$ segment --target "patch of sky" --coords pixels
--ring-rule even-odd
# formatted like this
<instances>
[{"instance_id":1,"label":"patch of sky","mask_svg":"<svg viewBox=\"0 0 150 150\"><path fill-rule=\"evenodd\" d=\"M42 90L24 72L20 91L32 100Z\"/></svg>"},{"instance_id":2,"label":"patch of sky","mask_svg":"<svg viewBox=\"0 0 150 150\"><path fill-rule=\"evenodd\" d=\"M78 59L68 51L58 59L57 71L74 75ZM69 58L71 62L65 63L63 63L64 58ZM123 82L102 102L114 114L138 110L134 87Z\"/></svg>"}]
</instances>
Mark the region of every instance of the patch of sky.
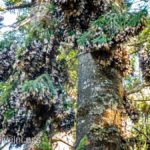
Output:
<instances>
[{"instance_id":1,"label":"patch of sky","mask_svg":"<svg viewBox=\"0 0 150 150\"><path fill-rule=\"evenodd\" d=\"M150 14L149 8L150 10L150 4L149 0L130 0L128 1L132 3L132 5L130 11L131 12L137 12L145 8L149 11Z\"/></svg>"}]
</instances>

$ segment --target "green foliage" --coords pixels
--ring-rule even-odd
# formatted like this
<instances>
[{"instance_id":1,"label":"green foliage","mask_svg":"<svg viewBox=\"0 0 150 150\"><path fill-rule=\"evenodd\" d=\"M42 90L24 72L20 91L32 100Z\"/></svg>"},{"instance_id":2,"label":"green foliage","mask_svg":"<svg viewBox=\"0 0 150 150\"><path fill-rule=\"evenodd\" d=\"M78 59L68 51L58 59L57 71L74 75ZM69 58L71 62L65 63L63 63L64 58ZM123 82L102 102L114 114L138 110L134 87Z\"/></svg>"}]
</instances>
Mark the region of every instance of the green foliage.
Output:
<instances>
[{"instance_id":1,"label":"green foliage","mask_svg":"<svg viewBox=\"0 0 150 150\"><path fill-rule=\"evenodd\" d=\"M54 96L55 95L55 91L54 91L55 89L52 81L49 75L47 74L43 74L34 80L25 81L25 82L22 86L23 93L24 92L29 92L33 91L41 93L44 93L44 90L48 90L51 94L51 96Z\"/></svg>"},{"instance_id":2,"label":"green foliage","mask_svg":"<svg viewBox=\"0 0 150 150\"><path fill-rule=\"evenodd\" d=\"M17 21L18 23L22 21L28 17L28 14L25 10L21 15L17 17Z\"/></svg>"},{"instance_id":3,"label":"green foliage","mask_svg":"<svg viewBox=\"0 0 150 150\"><path fill-rule=\"evenodd\" d=\"M88 32L84 32L81 36L80 38L79 36L78 43L80 45L85 45L88 41L89 38L90 40L91 32L89 30Z\"/></svg>"},{"instance_id":4,"label":"green foliage","mask_svg":"<svg viewBox=\"0 0 150 150\"><path fill-rule=\"evenodd\" d=\"M85 149L85 145L86 147L89 141L87 136L84 136L81 140L77 148L75 149L78 150L84 150Z\"/></svg>"},{"instance_id":5,"label":"green foliage","mask_svg":"<svg viewBox=\"0 0 150 150\"><path fill-rule=\"evenodd\" d=\"M16 50L16 57L18 60L21 56L21 55L26 48L22 46L23 47L17 47Z\"/></svg>"},{"instance_id":6,"label":"green foliage","mask_svg":"<svg viewBox=\"0 0 150 150\"><path fill-rule=\"evenodd\" d=\"M6 32L3 36L3 37L0 41L0 51L1 51L5 48L10 48L10 46L14 41L16 38L16 34L13 32Z\"/></svg>"},{"instance_id":7,"label":"green foliage","mask_svg":"<svg viewBox=\"0 0 150 150\"><path fill-rule=\"evenodd\" d=\"M26 3L26 0L5 0L5 5L7 6L21 4L19 3L23 4L21 3Z\"/></svg>"},{"instance_id":8,"label":"green foliage","mask_svg":"<svg viewBox=\"0 0 150 150\"><path fill-rule=\"evenodd\" d=\"M64 105L65 110L67 110L74 107L75 109L76 107L76 101L72 101L77 99L77 85L78 77L77 73L78 67L78 61L77 57L78 55L78 51L73 49L63 48L61 48L59 49L60 53L57 58L58 61L66 60L67 65L68 69L69 77L69 81L66 85L65 83L65 90L69 95L69 97L64 97L65 100ZM71 97L71 101L70 99Z\"/></svg>"},{"instance_id":9,"label":"green foliage","mask_svg":"<svg viewBox=\"0 0 150 150\"><path fill-rule=\"evenodd\" d=\"M148 143L149 141L150 130L148 122L147 123L146 118L141 118L138 124L135 125L133 129L134 136L138 142L136 143L135 144L134 149L136 150L140 150L138 149L143 150L149 150L149 148L150 148Z\"/></svg>"},{"instance_id":10,"label":"green foliage","mask_svg":"<svg viewBox=\"0 0 150 150\"><path fill-rule=\"evenodd\" d=\"M4 114L4 117L7 119L9 119L13 117L15 113L15 110L11 108L9 108L9 110L8 108Z\"/></svg>"},{"instance_id":11,"label":"green foliage","mask_svg":"<svg viewBox=\"0 0 150 150\"><path fill-rule=\"evenodd\" d=\"M24 41L25 43L24 44L25 46L23 47L25 47L29 46L32 41L37 40L43 41L44 37L45 38L49 39L53 33L51 29L46 29L46 31L43 27L43 24L39 24L37 23L38 26L31 25L30 24L26 30L27 34L25 34Z\"/></svg>"},{"instance_id":12,"label":"green foliage","mask_svg":"<svg viewBox=\"0 0 150 150\"><path fill-rule=\"evenodd\" d=\"M53 12L55 11L56 7L54 4L50 3L51 4L47 5L48 11Z\"/></svg>"},{"instance_id":13,"label":"green foliage","mask_svg":"<svg viewBox=\"0 0 150 150\"><path fill-rule=\"evenodd\" d=\"M149 105L145 102L143 102L139 104L139 107L142 113L146 116L149 114L150 114L150 105Z\"/></svg>"},{"instance_id":14,"label":"green foliage","mask_svg":"<svg viewBox=\"0 0 150 150\"><path fill-rule=\"evenodd\" d=\"M113 39L117 34L125 29L125 28L130 27L136 27L141 21L142 17L147 15L147 12L144 10L141 11L137 13L121 12L115 9L101 16L96 20L92 22L91 21L91 26L89 30L83 33L78 39L78 44L83 46L87 44L89 43L87 42L93 43L97 43L101 44L103 43L107 43Z\"/></svg>"},{"instance_id":15,"label":"green foliage","mask_svg":"<svg viewBox=\"0 0 150 150\"><path fill-rule=\"evenodd\" d=\"M55 12L55 6L51 4L49 4L40 11L42 11L40 15L39 13L37 19L33 17L33 18L29 23L24 26L21 27L20 30L23 36L22 43L23 41L23 47L25 47L29 46L32 41L36 40L40 40L42 43L44 39L46 39L50 40L50 38L53 34L53 32L59 22L60 21L56 18L48 18L46 17L51 16L50 12L51 14L54 10ZM21 16L19 20L26 18L26 14L22 16ZM36 12L38 13L40 12Z\"/></svg>"},{"instance_id":16,"label":"green foliage","mask_svg":"<svg viewBox=\"0 0 150 150\"><path fill-rule=\"evenodd\" d=\"M140 35L138 39L138 42L142 47L144 43L145 43L147 50L150 51L150 19L146 21L146 27Z\"/></svg>"},{"instance_id":17,"label":"green foliage","mask_svg":"<svg viewBox=\"0 0 150 150\"><path fill-rule=\"evenodd\" d=\"M4 82L0 82L0 102L1 104L4 103L9 99L10 93L13 88L13 84L8 82L2 83Z\"/></svg>"},{"instance_id":18,"label":"green foliage","mask_svg":"<svg viewBox=\"0 0 150 150\"><path fill-rule=\"evenodd\" d=\"M40 150L52 150L52 147L49 141L49 139L47 135L45 134L44 134L41 139L41 143L40 141L39 145L37 145L37 149Z\"/></svg>"},{"instance_id":19,"label":"green foliage","mask_svg":"<svg viewBox=\"0 0 150 150\"><path fill-rule=\"evenodd\" d=\"M60 54L57 56L57 60L59 61L66 60L68 68L69 73L69 77L71 85L75 88L76 88L77 74L78 62L77 57L78 51L73 49L69 49L69 52L67 48L66 49L60 48L59 50ZM72 84L73 82L73 86Z\"/></svg>"}]
</instances>

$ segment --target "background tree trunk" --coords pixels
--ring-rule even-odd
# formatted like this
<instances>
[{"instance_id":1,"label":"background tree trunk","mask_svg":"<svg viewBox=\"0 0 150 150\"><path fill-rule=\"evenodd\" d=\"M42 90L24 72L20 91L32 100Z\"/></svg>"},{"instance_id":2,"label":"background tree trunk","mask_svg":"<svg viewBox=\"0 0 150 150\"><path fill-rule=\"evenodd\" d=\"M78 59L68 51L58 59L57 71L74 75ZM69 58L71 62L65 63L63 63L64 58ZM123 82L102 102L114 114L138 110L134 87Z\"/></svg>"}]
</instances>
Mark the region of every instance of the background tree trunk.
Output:
<instances>
[{"instance_id":1,"label":"background tree trunk","mask_svg":"<svg viewBox=\"0 0 150 150\"><path fill-rule=\"evenodd\" d=\"M82 139L86 136L88 137L88 143L85 147L86 150L118 150L122 149L121 146L121 137L119 133L121 126L121 114L120 109L122 97L123 95L122 78L116 69L109 67L102 69L98 62L98 59L90 53L85 54L79 57L79 68L78 73L79 77L78 86L78 102L77 125L77 141L76 145L79 147Z\"/></svg>"}]
</instances>

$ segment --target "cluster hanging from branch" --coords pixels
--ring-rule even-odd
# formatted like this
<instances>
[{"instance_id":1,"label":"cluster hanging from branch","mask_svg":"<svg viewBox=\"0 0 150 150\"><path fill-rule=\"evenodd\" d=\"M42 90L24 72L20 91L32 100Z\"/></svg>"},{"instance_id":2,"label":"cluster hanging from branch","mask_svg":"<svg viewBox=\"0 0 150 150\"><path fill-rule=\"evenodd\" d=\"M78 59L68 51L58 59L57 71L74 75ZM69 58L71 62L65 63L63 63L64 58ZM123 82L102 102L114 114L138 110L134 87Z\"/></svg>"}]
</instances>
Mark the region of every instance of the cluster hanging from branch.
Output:
<instances>
[{"instance_id":1,"label":"cluster hanging from branch","mask_svg":"<svg viewBox=\"0 0 150 150\"><path fill-rule=\"evenodd\" d=\"M50 133L55 130L68 130L73 126L75 117L74 111L70 108L72 103L66 92L63 89L64 83L68 82L68 74L66 62L64 59L60 60L55 59L59 53L58 49L60 45L64 40L63 33L64 35L64 27L60 25L61 26L54 30L53 34L50 39L46 39L47 37L42 40L32 40L25 49L15 49L18 56L14 55L15 59L15 63L14 68L18 73L17 84L13 91L10 93L10 97L7 102L9 107L1 107L2 110L0 114L1 118L1 128L6 130L5 135L9 137L20 137L23 141L29 137L33 137L46 125L45 129ZM8 108L15 110L13 114L7 121L7 117L5 115L9 109ZM9 76L12 81L13 76Z\"/></svg>"},{"instance_id":2,"label":"cluster hanging from branch","mask_svg":"<svg viewBox=\"0 0 150 150\"><path fill-rule=\"evenodd\" d=\"M13 43L9 49L7 49L7 48L2 51L0 51L0 81L4 81L8 79L8 78L12 73L13 69L13 65L15 61L15 46Z\"/></svg>"},{"instance_id":3,"label":"cluster hanging from branch","mask_svg":"<svg viewBox=\"0 0 150 150\"><path fill-rule=\"evenodd\" d=\"M143 78L148 84L150 81L150 65L149 67L150 63L150 59L148 51L146 48L142 48L141 50L140 48L139 55L140 66L142 73Z\"/></svg>"},{"instance_id":4,"label":"cluster hanging from branch","mask_svg":"<svg viewBox=\"0 0 150 150\"><path fill-rule=\"evenodd\" d=\"M117 70L119 70L121 75L124 76L125 76L131 73L132 71L130 60L128 52L128 50L123 47L118 47L115 51L114 56L112 62L112 63L111 65L115 66Z\"/></svg>"},{"instance_id":5,"label":"cluster hanging from branch","mask_svg":"<svg viewBox=\"0 0 150 150\"><path fill-rule=\"evenodd\" d=\"M110 9L110 3L109 5L108 1L102 0L97 0L99 1L93 0L77 0L79 1L73 0L53 0L51 1L55 3L54 4L58 6L58 7L64 14L64 20L65 24L67 24L69 28L77 29L76 28L83 30L81 31L83 31L88 29L90 21L93 20L97 19L101 14Z\"/></svg>"},{"instance_id":6,"label":"cluster hanging from branch","mask_svg":"<svg viewBox=\"0 0 150 150\"><path fill-rule=\"evenodd\" d=\"M52 82L48 75L44 74L40 76L34 81L30 81L12 91L11 95L10 96L9 104L5 105L8 107L2 107L6 109L1 110L1 127L5 129L6 129L6 136L11 137L20 137L23 141L27 138L29 137L33 137L39 132L42 127L46 124L46 130L49 134L52 130L67 130L71 128L73 126L75 117L74 112L66 106L64 105L67 105L68 101L66 101L67 97L66 98L64 91L57 84L53 83ZM9 105L9 109L10 108L15 110L14 116L7 121L6 121L4 113L8 108ZM71 99L69 100L71 104ZM66 107L66 111L64 108Z\"/></svg>"},{"instance_id":7,"label":"cluster hanging from branch","mask_svg":"<svg viewBox=\"0 0 150 150\"><path fill-rule=\"evenodd\" d=\"M133 122L137 122L139 119L139 112L131 103L127 98L126 94L124 92L123 101L123 105L125 109L126 112L130 118Z\"/></svg>"}]
</instances>

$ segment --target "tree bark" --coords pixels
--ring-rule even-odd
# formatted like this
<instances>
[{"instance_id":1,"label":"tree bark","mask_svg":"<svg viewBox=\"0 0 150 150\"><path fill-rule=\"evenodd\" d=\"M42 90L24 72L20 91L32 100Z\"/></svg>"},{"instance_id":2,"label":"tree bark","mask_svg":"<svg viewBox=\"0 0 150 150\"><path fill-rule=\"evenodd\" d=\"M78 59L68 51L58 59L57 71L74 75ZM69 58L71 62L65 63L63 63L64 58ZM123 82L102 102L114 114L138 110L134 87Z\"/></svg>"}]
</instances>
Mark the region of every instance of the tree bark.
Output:
<instances>
[{"instance_id":1,"label":"tree bark","mask_svg":"<svg viewBox=\"0 0 150 150\"><path fill-rule=\"evenodd\" d=\"M98 62L98 60L92 53L88 53L79 57L79 67L78 74L79 78L78 83L78 102L77 125L77 131L76 135L77 135L76 149L80 149L80 144L82 139L86 136L88 137L88 144L85 145L84 150L118 150L122 149L121 141L122 139L120 135L121 121L121 114L120 109L123 93L122 78L116 69L109 67L103 69Z\"/></svg>"}]
</instances>

